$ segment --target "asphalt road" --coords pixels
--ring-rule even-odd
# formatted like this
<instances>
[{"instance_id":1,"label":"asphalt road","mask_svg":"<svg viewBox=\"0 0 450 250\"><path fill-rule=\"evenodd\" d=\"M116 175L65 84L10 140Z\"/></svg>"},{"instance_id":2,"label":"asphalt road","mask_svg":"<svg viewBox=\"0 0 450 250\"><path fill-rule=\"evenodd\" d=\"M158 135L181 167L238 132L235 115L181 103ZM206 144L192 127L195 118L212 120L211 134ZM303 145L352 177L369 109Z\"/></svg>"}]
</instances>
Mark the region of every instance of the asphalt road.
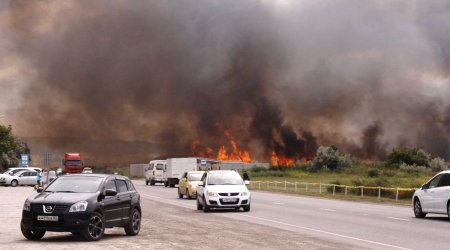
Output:
<instances>
[{"instance_id":1,"label":"asphalt road","mask_svg":"<svg viewBox=\"0 0 450 250\"><path fill-rule=\"evenodd\" d=\"M252 192L252 208L250 212L220 211L205 213L196 210L196 200L178 199L176 188L166 188L162 186L145 186L143 180L134 182L141 195L141 204L143 212L142 226L140 234L134 237L127 237L122 228L107 229L104 238L97 242L87 242L80 238L67 233L47 232L43 239L35 242L26 240L20 232L20 222L23 203L26 197L32 195L35 191L30 187L0 187L0 219L2 227L0 231L0 249L125 249L305 249L450 249L448 238L450 223L445 216L430 215L423 219L415 219L410 206L385 205L305 197L264 192Z\"/></svg>"},{"instance_id":2,"label":"asphalt road","mask_svg":"<svg viewBox=\"0 0 450 250\"><path fill-rule=\"evenodd\" d=\"M253 191L252 196L251 211L247 213L243 212L218 212L205 215L209 216L224 217L224 220L230 219L248 222L248 227L252 227L257 224L271 227L272 231L281 230L295 233L300 237L309 237L318 241L324 241L328 248L331 241L335 249L361 248L376 249L450 249L449 235L450 222L445 215L429 215L424 219L415 219L411 206L405 206L365 203L306 197ZM165 203L169 206L176 206L189 209L188 214L196 214L196 200L178 199L176 188L166 188L162 186L147 186L141 181L135 183L143 198L159 202Z\"/></svg>"}]
</instances>

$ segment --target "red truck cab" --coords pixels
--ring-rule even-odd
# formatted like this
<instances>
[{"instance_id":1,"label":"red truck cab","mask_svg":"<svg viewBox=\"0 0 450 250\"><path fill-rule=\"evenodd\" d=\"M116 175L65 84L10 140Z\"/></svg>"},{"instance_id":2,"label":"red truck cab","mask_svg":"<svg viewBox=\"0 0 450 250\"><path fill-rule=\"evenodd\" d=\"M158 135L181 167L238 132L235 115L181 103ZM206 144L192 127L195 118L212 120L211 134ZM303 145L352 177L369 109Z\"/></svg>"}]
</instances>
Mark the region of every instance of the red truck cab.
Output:
<instances>
[{"instance_id":1,"label":"red truck cab","mask_svg":"<svg viewBox=\"0 0 450 250\"><path fill-rule=\"evenodd\" d=\"M65 153L63 161L64 168L64 172L67 173L81 173L82 171L83 162L82 164L80 153Z\"/></svg>"}]
</instances>

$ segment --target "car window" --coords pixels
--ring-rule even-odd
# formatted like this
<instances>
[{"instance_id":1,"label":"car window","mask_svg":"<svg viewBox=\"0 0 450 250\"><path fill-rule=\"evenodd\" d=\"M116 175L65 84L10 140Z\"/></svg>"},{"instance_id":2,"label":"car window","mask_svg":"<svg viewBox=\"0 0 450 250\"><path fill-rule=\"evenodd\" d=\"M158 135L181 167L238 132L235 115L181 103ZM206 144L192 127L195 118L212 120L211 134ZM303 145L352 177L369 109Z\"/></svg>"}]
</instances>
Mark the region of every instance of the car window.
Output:
<instances>
[{"instance_id":1,"label":"car window","mask_svg":"<svg viewBox=\"0 0 450 250\"><path fill-rule=\"evenodd\" d=\"M109 189L113 190L117 192L117 190L115 182L112 178L111 180L108 180L105 186L105 189Z\"/></svg>"},{"instance_id":2,"label":"car window","mask_svg":"<svg viewBox=\"0 0 450 250\"><path fill-rule=\"evenodd\" d=\"M442 175L442 179L441 177L440 180L438 186L438 187L449 186L450 186L450 174L446 174Z\"/></svg>"},{"instance_id":3,"label":"car window","mask_svg":"<svg viewBox=\"0 0 450 250\"><path fill-rule=\"evenodd\" d=\"M190 173L188 176L188 180L191 181L200 181L201 177L202 177L202 173Z\"/></svg>"},{"instance_id":4,"label":"car window","mask_svg":"<svg viewBox=\"0 0 450 250\"><path fill-rule=\"evenodd\" d=\"M210 174L207 183L207 185L242 185L243 181L241 177L235 172L231 172L229 173L218 173Z\"/></svg>"},{"instance_id":5,"label":"car window","mask_svg":"<svg viewBox=\"0 0 450 250\"><path fill-rule=\"evenodd\" d=\"M162 164L157 164L156 167L157 170L163 170L164 169L164 165Z\"/></svg>"},{"instance_id":6,"label":"car window","mask_svg":"<svg viewBox=\"0 0 450 250\"><path fill-rule=\"evenodd\" d=\"M130 180L126 180L127 186L128 186L128 190L133 191L135 190L134 186L131 182Z\"/></svg>"},{"instance_id":7,"label":"car window","mask_svg":"<svg viewBox=\"0 0 450 250\"><path fill-rule=\"evenodd\" d=\"M18 173L20 177L30 176L29 175L29 173L28 172L24 172L22 173Z\"/></svg>"},{"instance_id":8,"label":"car window","mask_svg":"<svg viewBox=\"0 0 450 250\"><path fill-rule=\"evenodd\" d=\"M433 179L430 181L428 186L429 188L433 188L437 187L439 183L442 176L443 175L439 175L437 176Z\"/></svg>"},{"instance_id":9,"label":"car window","mask_svg":"<svg viewBox=\"0 0 450 250\"><path fill-rule=\"evenodd\" d=\"M116 180L117 185L118 187L118 191L119 193L123 192L127 192L128 190L126 182L123 180Z\"/></svg>"},{"instance_id":10,"label":"car window","mask_svg":"<svg viewBox=\"0 0 450 250\"><path fill-rule=\"evenodd\" d=\"M37 176L37 172L29 172L29 176Z\"/></svg>"}]
</instances>

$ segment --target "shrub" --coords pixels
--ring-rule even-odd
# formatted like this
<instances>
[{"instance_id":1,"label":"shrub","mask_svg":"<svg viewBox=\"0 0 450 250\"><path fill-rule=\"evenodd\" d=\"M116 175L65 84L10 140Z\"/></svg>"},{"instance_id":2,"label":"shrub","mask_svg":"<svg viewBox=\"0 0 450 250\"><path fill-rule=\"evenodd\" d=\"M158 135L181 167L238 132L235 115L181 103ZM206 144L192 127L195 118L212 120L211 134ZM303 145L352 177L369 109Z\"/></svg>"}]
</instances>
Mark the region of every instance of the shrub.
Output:
<instances>
[{"instance_id":1,"label":"shrub","mask_svg":"<svg viewBox=\"0 0 450 250\"><path fill-rule=\"evenodd\" d=\"M396 148L391 151L388 156L388 164L391 165L399 164L400 165L404 163L408 165L426 166L427 168L429 165L430 157L431 156L421 149L412 149L400 148Z\"/></svg>"},{"instance_id":2,"label":"shrub","mask_svg":"<svg viewBox=\"0 0 450 250\"><path fill-rule=\"evenodd\" d=\"M333 170L341 170L352 166L352 161L349 155L339 152L336 146L332 146L328 147L320 146L317 151L317 155L315 159L309 163L307 167L310 171Z\"/></svg>"},{"instance_id":3,"label":"shrub","mask_svg":"<svg viewBox=\"0 0 450 250\"><path fill-rule=\"evenodd\" d=\"M432 159L429 164L431 169L436 172L445 170L449 169L449 165L448 164L444 159L438 157L433 159Z\"/></svg>"},{"instance_id":4,"label":"shrub","mask_svg":"<svg viewBox=\"0 0 450 250\"><path fill-rule=\"evenodd\" d=\"M377 169L370 169L368 172L368 177L375 178L373 177L378 177L379 175L379 170Z\"/></svg>"}]
</instances>

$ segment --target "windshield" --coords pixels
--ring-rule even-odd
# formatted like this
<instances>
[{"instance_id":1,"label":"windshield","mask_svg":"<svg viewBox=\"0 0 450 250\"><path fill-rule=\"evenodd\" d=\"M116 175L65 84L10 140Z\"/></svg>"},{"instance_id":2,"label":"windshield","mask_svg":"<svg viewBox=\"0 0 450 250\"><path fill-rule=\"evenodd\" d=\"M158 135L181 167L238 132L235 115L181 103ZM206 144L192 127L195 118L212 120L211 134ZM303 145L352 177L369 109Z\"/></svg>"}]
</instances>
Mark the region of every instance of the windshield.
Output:
<instances>
[{"instance_id":1,"label":"windshield","mask_svg":"<svg viewBox=\"0 0 450 250\"><path fill-rule=\"evenodd\" d=\"M156 170L163 170L164 168L163 164L157 164L156 166Z\"/></svg>"},{"instance_id":2,"label":"windshield","mask_svg":"<svg viewBox=\"0 0 450 250\"><path fill-rule=\"evenodd\" d=\"M81 166L81 161L79 160L69 160L65 162L65 165L68 166Z\"/></svg>"},{"instance_id":3,"label":"windshield","mask_svg":"<svg viewBox=\"0 0 450 250\"><path fill-rule=\"evenodd\" d=\"M207 183L209 185L243 185L243 181L241 177L235 172L231 172L229 173L218 173L210 174Z\"/></svg>"},{"instance_id":4,"label":"windshield","mask_svg":"<svg viewBox=\"0 0 450 250\"><path fill-rule=\"evenodd\" d=\"M45 192L60 192L81 193L93 193L97 191L102 181L102 178L96 177L59 177L50 184L45 190Z\"/></svg>"},{"instance_id":5,"label":"windshield","mask_svg":"<svg viewBox=\"0 0 450 250\"><path fill-rule=\"evenodd\" d=\"M7 174L11 172L12 170L13 169L9 168L4 172L3 173L3 174Z\"/></svg>"},{"instance_id":6,"label":"windshield","mask_svg":"<svg viewBox=\"0 0 450 250\"><path fill-rule=\"evenodd\" d=\"M200 181L201 177L202 177L203 173L190 173L192 174L188 174L188 180L191 181Z\"/></svg>"}]
</instances>

